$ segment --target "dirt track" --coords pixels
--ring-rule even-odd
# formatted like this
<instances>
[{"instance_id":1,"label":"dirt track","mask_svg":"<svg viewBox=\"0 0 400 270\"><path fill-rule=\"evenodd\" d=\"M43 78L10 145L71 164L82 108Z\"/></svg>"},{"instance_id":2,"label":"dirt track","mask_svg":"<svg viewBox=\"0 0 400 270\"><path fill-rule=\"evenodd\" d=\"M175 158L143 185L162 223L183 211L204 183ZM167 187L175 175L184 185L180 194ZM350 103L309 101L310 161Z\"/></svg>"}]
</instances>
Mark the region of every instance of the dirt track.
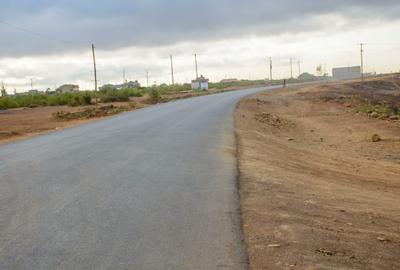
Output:
<instances>
[{"instance_id":1,"label":"dirt track","mask_svg":"<svg viewBox=\"0 0 400 270\"><path fill-rule=\"evenodd\" d=\"M372 118L362 113L356 114L353 105L329 101L322 97L333 89L344 89L339 85L325 87L314 87L298 90L289 89L259 94L242 101L236 113L236 123L239 141L239 158L241 178L241 192L244 232L252 269L400 269L400 122ZM378 133L382 141L373 143L371 137Z\"/></svg>"}]
</instances>

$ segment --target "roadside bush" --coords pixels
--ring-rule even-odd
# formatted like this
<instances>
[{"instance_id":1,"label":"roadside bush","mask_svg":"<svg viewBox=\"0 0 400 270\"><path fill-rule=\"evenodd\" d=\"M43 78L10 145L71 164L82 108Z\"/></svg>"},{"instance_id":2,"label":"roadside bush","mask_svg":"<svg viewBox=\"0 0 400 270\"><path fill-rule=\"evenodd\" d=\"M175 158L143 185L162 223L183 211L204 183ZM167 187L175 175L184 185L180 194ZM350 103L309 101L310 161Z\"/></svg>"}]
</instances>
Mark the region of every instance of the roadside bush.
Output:
<instances>
[{"instance_id":1,"label":"roadside bush","mask_svg":"<svg viewBox=\"0 0 400 270\"><path fill-rule=\"evenodd\" d=\"M135 88L125 88L127 89L118 90L121 91L130 97L142 97L144 94L143 90L142 90Z\"/></svg>"},{"instance_id":2,"label":"roadside bush","mask_svg":"<svg viewBox=\"0 0 400 270\"><path fill-rule=\"evenodd\" d=\"M161 96L160 92L156 89L152 89L149 93L151 103L159 103L161 100Z\"/></svg>"},{"instance_id":3,"label":"roadside bush","mask_svg":"<svg viewBox=\"0 0 400 270\"><path fill-rule=\"evenodd\" d=\"M100 98L101 102L106 103L112 102L116 102L129 101L129 93L125 91L121 90L108 90L105 92L101 93Z\"/></svg>"},{"instance_id":4,"label":"roadside bush","mask_svg":"<svg viewBox=\"0 0 400 270\"><path fill-rule=\"evenodd\" d=\"M0 97L0 109L3 110L8 109L17 108L19 107L17 102L11 98L9 97Z\"/></svg>"},{"instance_id":5,"label":"roadside bush","mask_svg":"<svg viewBox=\"0 0 400 270\"><path fill-rule=\"evenodd\" d=\"M72 106L90 105L92 100L91 93L87 92L80 92L76 93L68 93L49 95L50 94L27 95L23 95L0 97L0 109L7 109L27 107L30 108L49 106L67 105Z\"/></svg>"}]
</instances>

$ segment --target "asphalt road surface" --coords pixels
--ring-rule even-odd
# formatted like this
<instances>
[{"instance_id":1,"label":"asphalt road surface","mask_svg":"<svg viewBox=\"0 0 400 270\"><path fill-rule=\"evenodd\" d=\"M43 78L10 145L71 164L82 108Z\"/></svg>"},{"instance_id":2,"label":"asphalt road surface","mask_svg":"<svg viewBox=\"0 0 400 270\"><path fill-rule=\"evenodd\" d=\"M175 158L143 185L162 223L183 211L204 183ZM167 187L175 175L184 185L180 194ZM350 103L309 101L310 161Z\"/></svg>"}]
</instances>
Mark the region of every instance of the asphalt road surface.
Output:
<instances>
[{"instance_id":1,"label":"asphalt road surface","mask_svg":"<svg viewBox=\"0 0 400 270\"><path fill-rule=\"evenodd\" d=\"M262 89L251 89L183 100L155 106L84 125L19 142L0 146L0 269L31 269L40 270L69 269L73 270L106 269L246 269L247 263L240 228L233 114L237 102L243 97Z\"/></svg>"}]
</instances>

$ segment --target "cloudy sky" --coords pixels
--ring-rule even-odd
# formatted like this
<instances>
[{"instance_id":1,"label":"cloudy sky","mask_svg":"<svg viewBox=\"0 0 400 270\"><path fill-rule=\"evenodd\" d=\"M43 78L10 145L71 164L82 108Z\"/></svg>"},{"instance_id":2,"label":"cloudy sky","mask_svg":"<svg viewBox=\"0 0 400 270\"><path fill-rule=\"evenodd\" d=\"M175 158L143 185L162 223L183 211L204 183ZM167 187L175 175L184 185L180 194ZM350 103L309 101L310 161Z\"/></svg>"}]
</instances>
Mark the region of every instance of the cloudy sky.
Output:
<instances>
[{"instance_id":1,"label":"cloudy sky","mask_svg":"<svg viewBox=\"0 0 400 270\"><path fill-rule=\"evenodd\" d=\"M339 0L331 1L299 0L216 0L85 0L0 0L0 78L7 86L9 92L29 90L31 77L35 88L44 89L48 87L52 88L64 83L77 83L84 89L93 88L91 49L92 42L96 45L100 84L122 82L122 74L125 69L127 79L138 80L145 85L145 69L149 70L151 82L170 83L169 55L173 54L177 82L189 82L195 75L193 53L199 53L199 71L214 81L226 78L261 79L267 76L267 57L272 57L274 64L274 77L281 78L290 76L289 58L293 57L294 75L298 75L300 62L300 70L314 73L319 64L326 65L328 73L335 66L358 65L360 61L359 42L366 43L365 52L366 71L380 73L400 70L400 2L396 0Z\"/></svg>"}]
</instances>

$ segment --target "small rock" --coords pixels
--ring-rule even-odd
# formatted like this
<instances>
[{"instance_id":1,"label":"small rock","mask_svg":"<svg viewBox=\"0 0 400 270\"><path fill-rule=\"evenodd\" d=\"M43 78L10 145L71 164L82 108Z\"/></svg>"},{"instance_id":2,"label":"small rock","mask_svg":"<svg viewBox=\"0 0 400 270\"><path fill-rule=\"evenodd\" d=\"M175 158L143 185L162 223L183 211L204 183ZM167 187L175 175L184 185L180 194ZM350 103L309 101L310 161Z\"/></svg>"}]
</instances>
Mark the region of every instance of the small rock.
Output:
<instances>
[{"instance_id":1,"label":"small rock","mask_svg":"<svg viewBox=\"0 0 400 270\"><path fill-rule=\"evenodd\" d=\"M372 142L380 142L382 139L381 138L378 134L374 134L372 137Z\"/></svg>"},{"instance_id":2,"label":"small rock","mask_svg":"<svg viewBox=\"0 0 400 270\"><path fill-rule=\"evenodd\" d=\"M317 249L316 251L326 256L334 256L335 254L335 252L327 250L320 248L322 249Z\"/></svg>"},{"instance_id":3,"label":"small rock","mask_svg":"<svg viewBox=\"0 0 400 270\"><path fill-rule=\"evenodd\" d=\"M391 120L399 120L399 116L397 115L393 115L388 118Z\"/></svg>"},{"instance_id":4,"label":"small rock","mask_svg":"<svg viewBox=\"0 0 400 270\"><path fill-rule=\"evenodd\" d=\"M373 112L369 115L373 118L378 118L379 116L380 115L376 112Z\"/></svg>"},{"instance_id":5,"label":"small rock","mask_svg":"<svg viewBox=\"0 0 400 270\"><path fill-rule=\"evenodd\" d=\"M271 248L279 248L282 246L279 244L270 244L266 247Z\"/></svg>"},{"instance_id":6,"label":"small rock","mask_svg":"<svg viewBox=\"0 0 400 270\"><path fill-rule=\"evenodd\" d=\"M381 242L388 242L388 240L382 237L378 237L377 240L379 240Z\"/></svg>"},{"instance_id":7,"label":"small rock","mask_svg":"<svg viewBox=\"0 0 400 270\"><path fill-rule=\"evenodd\" d=\"M294 141L294 138L287 138L287 141Z\"/></svg>"}]
</instances>

